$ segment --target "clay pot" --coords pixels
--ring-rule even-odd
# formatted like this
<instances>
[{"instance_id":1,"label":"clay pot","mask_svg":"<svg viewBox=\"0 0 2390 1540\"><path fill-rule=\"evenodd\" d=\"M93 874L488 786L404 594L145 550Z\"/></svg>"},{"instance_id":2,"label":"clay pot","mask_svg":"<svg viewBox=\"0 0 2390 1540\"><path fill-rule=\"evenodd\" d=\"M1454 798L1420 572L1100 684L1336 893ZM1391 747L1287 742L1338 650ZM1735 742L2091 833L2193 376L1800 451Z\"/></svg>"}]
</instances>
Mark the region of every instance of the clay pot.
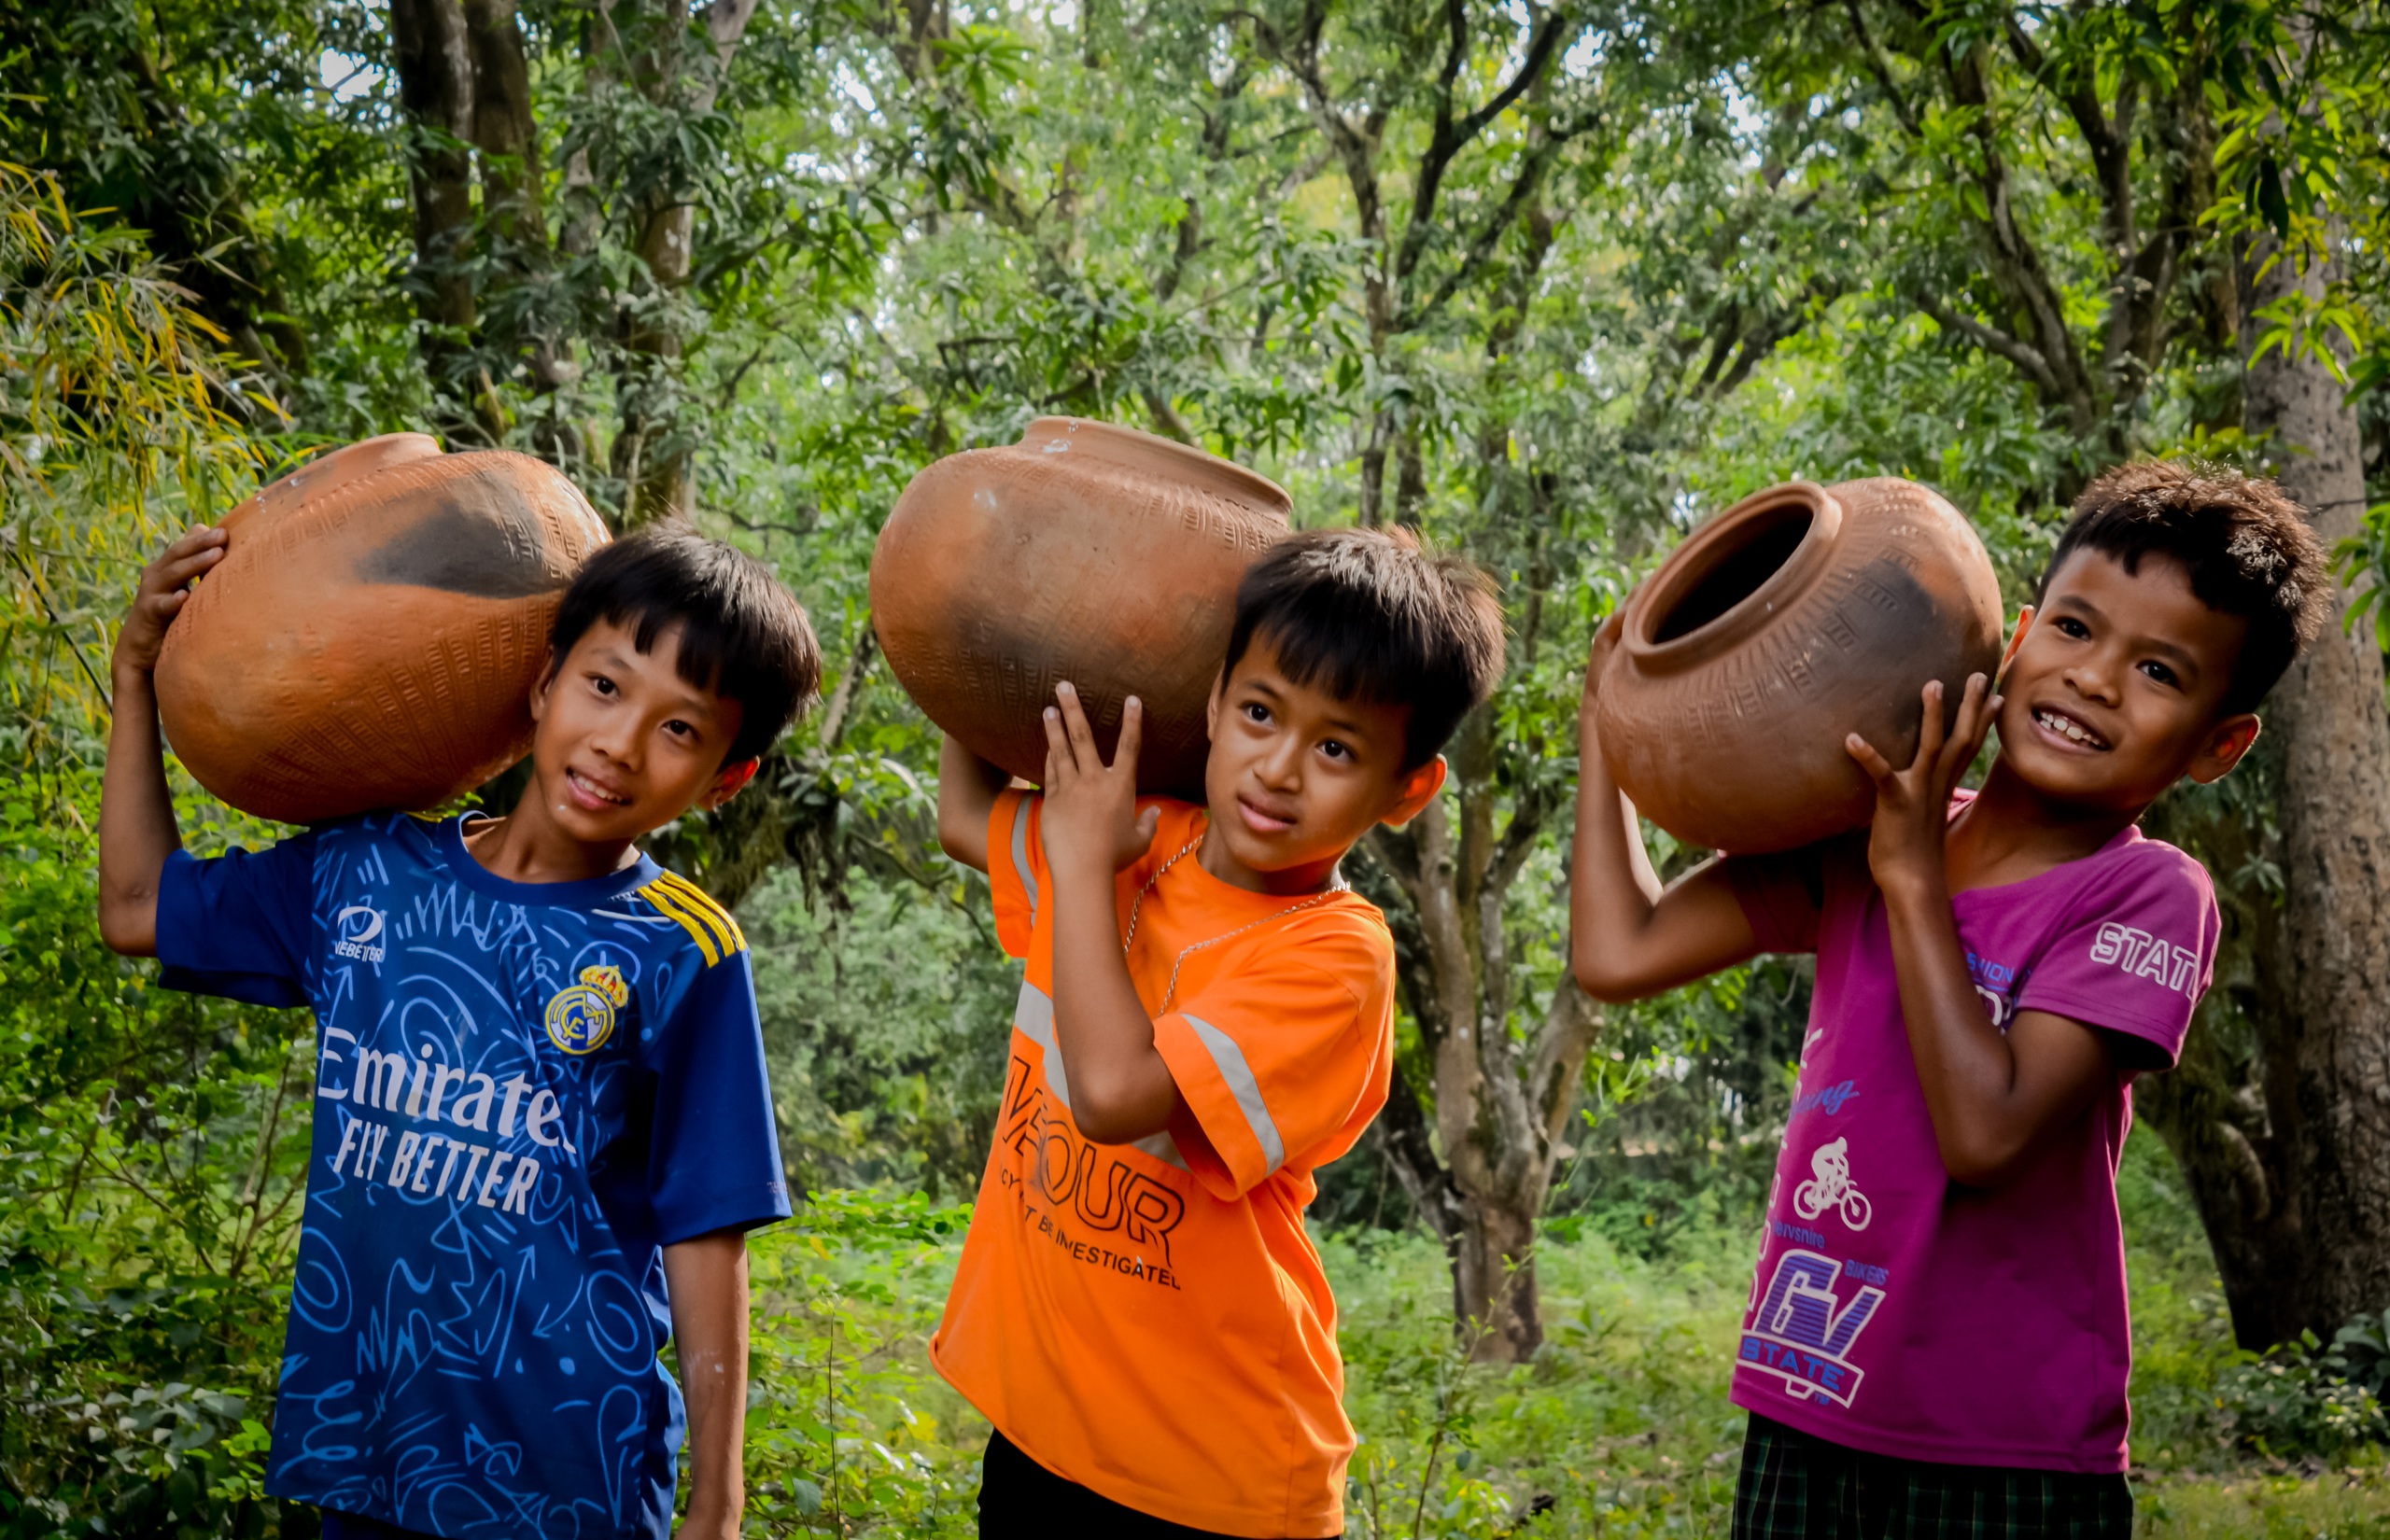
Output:
<instances>
[{"instance_id":1,"label":"clay pot","mask_svg":"<svg viewBox=\"0 0 2390 1540\"><path fill-rule=\"evenodd\" d=\"M1982 544L1960 512L1929 487L1879 477L1837 484L1787 483L1747 497L1696 530L1628 599L1599 690L1597 725L1606 763L1639 811L1682 842L1748 854L1792 848L1866 822L1873 816L1873 785L1845 750L1844 735L1855 730L1901 766L1913 757L1921 722L1920 689L1929 679L1944 681L1947 714L1953 718L1969 674L1996 668L2003 614L1996 576Z\"/></svg>"},{"instance_id":2,"label":"clay pot","mask_svg":"<svg viewBox=\"0 0 2390 1540\"><path fill-rule=\"evenodd\" d=\"M530 747L527 695L545 661L549 632L565 586L607 532L578 489L548 464L505 451L445 455L426 435L399 433L324 455L226 514L227 553L193 592L169 630L156 677L167 741L198 781L227 804L280 822L313 822L376 809L429 807L460 795L520 758Z\"/></svg>"},{"instance_id":3,"label":"clay pot","mask_svg":"<svg viewBox=\"0 0 2390 1540\"><path fill-rule=\"evenodd\" d=\"M1140 789L1200 794L1207 747L1205 700L1226 651L1238 583L1255 557L1287 532L1290 500L1278 485L1242 467L1186 445L1104 423L1053 417L1033 420L1018 445L956 454L923 469L900 496L877 542L869 581L876 629L893 671L926 715L972 751L1024 779L1042 780L1047 748L1040 715L1063 679L1077 687L1106 758L1114 751L1124 699L1132 693L1144 702L1146 724L1138 774Z\"/></svg>"}]
</instances>

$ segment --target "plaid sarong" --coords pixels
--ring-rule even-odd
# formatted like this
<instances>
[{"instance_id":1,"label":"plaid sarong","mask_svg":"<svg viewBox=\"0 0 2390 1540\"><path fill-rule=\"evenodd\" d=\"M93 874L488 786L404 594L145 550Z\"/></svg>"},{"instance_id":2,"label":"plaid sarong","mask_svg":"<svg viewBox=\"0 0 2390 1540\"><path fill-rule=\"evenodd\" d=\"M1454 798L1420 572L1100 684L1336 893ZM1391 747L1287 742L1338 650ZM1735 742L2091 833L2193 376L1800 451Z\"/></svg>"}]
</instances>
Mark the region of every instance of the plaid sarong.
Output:
<instances>
[{"instance_id":1,"label":"plaid sarong","mask_svg":"<svg viewBox=\"0 0 2390 1540\"><path fill-rule=\"evenodd\" d=\"M1734 1502L1733 1540L2130 1540L2133 1503L2125 1476L1926 1463L1868 1453L1841 1447L1755 1414L1750 1419Z\"/></svg>"}]
</instances>

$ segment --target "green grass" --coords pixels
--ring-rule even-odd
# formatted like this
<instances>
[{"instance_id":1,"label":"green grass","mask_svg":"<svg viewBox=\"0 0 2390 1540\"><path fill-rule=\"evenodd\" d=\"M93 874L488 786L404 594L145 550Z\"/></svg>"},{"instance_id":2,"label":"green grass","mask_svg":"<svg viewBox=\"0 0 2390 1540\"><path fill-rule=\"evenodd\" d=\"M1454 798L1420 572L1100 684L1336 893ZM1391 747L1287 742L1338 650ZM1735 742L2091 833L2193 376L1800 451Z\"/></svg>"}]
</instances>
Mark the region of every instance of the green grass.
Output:
<instances>
[{"instance_id":1,"label":"green grass","mask_svg":"<svg viewBox=\"0 0 2390 1540\"><path fill-rule=\"evenodd\" d=\"M2171 1540L2390 1540L2390 1481L2378 1463L2313 1476L2274 1475L2226 1477L2169 1475L2144 1480L2137 1488L2140 1535Z\"/></svg>"},{"instance_id":2,"label":"green grass","mask_svg":"<svg viewBox=\"0 0 2390 1540\"><path fill-rule=\"evenodd\" d=\"M1748 1288L1750 1236L1739 1228L1680 1239L1661 1258L1638 1257L1595 1237L1548 1249L1540 1259L1546 1348L1533 1364L1507 1369L1466 1365L1449 1325L1449 1280L1440 1251L1424 1238L1371 1232L1330 1236L1321 1247L1342 1308L1349 1411L1364 1438L1352 1464L1347 1533L1357 1539L1511 1535L1615 1540L1725 1534L1743 1418L1726 1400L1733 1343ZM925 1351L952 1269L960 1211L856 1195L835 1195L796 1227L759 1241L758 1404L751 1416L752 1517L765 1532L968 1536L984 1422L927 1368ZM2125 1187L2136 1315L2136 1478L2145 1536L2390 1540L2390 1477L2372 1449L2333 1466L2274 1461L2251 1449L2245 1424L2217 1404L2218 1379L2238 1364L2202 1242L2156 1141L2137 1139L2128 1157Z\"/></svg>"}]
</instances>

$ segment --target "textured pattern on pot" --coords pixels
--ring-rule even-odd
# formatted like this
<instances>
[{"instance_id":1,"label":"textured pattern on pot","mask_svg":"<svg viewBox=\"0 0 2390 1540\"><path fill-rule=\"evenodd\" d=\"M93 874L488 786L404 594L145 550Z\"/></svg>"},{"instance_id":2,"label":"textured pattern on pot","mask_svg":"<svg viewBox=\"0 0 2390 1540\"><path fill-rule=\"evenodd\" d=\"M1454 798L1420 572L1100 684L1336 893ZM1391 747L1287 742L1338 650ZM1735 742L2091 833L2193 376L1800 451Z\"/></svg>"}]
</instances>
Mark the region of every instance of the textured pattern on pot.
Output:
<instances>
[{"instance_id":1,"label":"textured pattern on pot","mask_svg":"<svg viewBox=\"0 0 2390 1540\"><path fill-rule=\"evenodd\" d=\"M1204 707L1232 625L1235 587L1255 558L1287 532L1290 499L1275 483L1230 461L1168 440L1087 419L1037 418L1016 445L955 454L922 469L900 496L875 546L869 582L876 629L893 673L927 716L975 753L1024 779L1043 779L1046 747L1040 714L1066 678L1080 691L1104 755L1112 754L1127 695L1145 702L1146 726L1138 776L1141 790L1200 793L1208 742Z\"/></svg>"},{"instance_id":2,"label":"textured pattern on pot","mask_svg":"<svg viewBox=\"0 0 2390 1540\"><path fill-rule=\"evenodd\" d=\"M460 795L519 759L530 747L527 696L546 658L548 635L565 586L607 532L581 493L555 469L527 455L497 451L446 455L426 435L398 433L330 453L264 489L225 517L226 555L195 589L169 632L157 674L162 721L171 747L203 786L232 805L277 821L315 822L371 810L428 808Z\"/></svg>"},{"instance_id":3,"label":"textured pattern on pot","mask_svg":"<svg viewBox=\"0 0 2390 1540\"><path fill-rule=\"evenodd\" d=\"M1951 718L1971 672L1991 673L1999 657L2003 611L1997 579L1980 539L1951 504L1929 488L1891 477L1835 484L1787 483L1747 497L1696 530L1626 601L1620 637L1600 686L1597 724L1608 766L1640 812L1682 842L1745 854L1792 848L1866 822L1873 813L1873 785L1846 752L1845 735L1858 731L1896 763L1906 765L1918 741L1924 682L1941 679Z\"/></svg>"}]
</instances>

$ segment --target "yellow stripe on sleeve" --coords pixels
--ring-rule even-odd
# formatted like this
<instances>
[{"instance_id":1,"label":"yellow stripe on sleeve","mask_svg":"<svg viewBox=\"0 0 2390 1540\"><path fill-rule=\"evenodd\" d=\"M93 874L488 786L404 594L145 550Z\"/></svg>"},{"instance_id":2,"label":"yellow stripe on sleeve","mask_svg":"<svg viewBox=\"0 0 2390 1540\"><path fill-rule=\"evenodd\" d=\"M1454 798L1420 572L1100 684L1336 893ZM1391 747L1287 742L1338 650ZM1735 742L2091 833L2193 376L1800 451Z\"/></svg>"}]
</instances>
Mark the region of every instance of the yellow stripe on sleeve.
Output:
<instances>
[{"instance_id":1,"label":"yellow stripe on sleeve","mask_svg":"<svg viewBox=\"0 0 2390 1540\"><path fill-rule=\"evenodd\" d=\"M710 895L686 879L667 871L658 880L668 885L686 909L703 919L714 930L725 957L746 948L743 932L727 910Z\"/></svg>"},{"instance_id":2,"label":"yellow stripe on sleeve","mask_svg":"<svg viewBox=\"0 0 2390 1540\"><path fill-rule=\"evenodd\" d=\"M707 925L694 915L681 907L681 900L668 889L662 881L646 885L639 890L658 911L679 923L701 950L709 968L721 960L721 954Z\"/></svg>"}]
</instances>

